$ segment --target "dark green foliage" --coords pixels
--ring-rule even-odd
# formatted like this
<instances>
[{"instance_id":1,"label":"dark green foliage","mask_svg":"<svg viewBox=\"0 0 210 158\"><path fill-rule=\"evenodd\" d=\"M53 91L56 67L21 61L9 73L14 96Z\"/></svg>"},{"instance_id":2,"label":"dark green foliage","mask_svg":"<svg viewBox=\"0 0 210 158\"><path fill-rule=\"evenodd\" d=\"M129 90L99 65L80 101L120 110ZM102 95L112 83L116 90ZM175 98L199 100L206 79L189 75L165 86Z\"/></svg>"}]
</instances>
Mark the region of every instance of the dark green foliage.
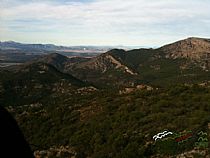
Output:
<instances>
[{"instance_id":1,"label":"dark green foliage","mask_svg":"<svg viewBox=\"0 0 210 158\"><path fill-rule=\"evenodd\" d=\"M70 83L71 87L67 87L73 90L74 88L75 87L82 87L86 85L88 85L87 84L77 79L70 75L62 73L52 66L47 64L41 63L35 63L33 64L26 65L22 67L20 68L22 69L15 71L2 71L0 74L0 85L1 83L0 92L0 104L4 106L15 105L32 104L30 103L38 102L45 98L48 98L53 92L53 88L56 88L56 84L69 85Z\"/></svg>"},{"instance_id":2,"label":"dark green foliage","mask_svg":"<svg viewBox=\"0 0 210 158\"><path fill-rule=\"evenodd\" d=\"M187 83L192 84L206 81L210 79L210 73L204 70L200 67L200 63L193 61L189 59L180 58L174 59L170 58L166 58L164 53L159 49L137 49L129 51L118 50L114 49L109 52L112 56L123 64L127 66L132 70L139 74L135 76L131 76L127 77L127 81L131 81L137 84L151 84L157 86L166 87L175 83L181 83L179 84ZM114 74L116 73L111 73Z\"/></svg>"},{"instance_id":3,"label":"dark green foliage","mask_svg":"<svg viewBox=\"0 0 210 158\"><path fill-rule=\"evenodd\" d=\"M185 142L179 145L173 140L167 140L156 142L151 138L156 134L166 129L177 133L186 130L191 130L195 133L200 130L206 131L207 125L210 121L209 112L210 114L210 89L197 86L188 86L179 85L166 89L162 89L151 91L137 91L134 93L122 95L109 91L109 93L103 91L82 96L76 95L74 97L62 96L49 100L43 100L43 107L27 107L13 108L13 113L17 119L28 141L37 147L31 146L34 150L48 149L52 146L67 145L74 147L78 158L83 158L89 156L95 158L104 158L113 157L117 158L148 157L159 154L164 155L175 155L193 148L196 138L192 138ZM100 109L95 112L93 108ZM64 101L66 97L70 100ZM22 111L26 111L25 115Z\"/></svg>"}]
</instances>

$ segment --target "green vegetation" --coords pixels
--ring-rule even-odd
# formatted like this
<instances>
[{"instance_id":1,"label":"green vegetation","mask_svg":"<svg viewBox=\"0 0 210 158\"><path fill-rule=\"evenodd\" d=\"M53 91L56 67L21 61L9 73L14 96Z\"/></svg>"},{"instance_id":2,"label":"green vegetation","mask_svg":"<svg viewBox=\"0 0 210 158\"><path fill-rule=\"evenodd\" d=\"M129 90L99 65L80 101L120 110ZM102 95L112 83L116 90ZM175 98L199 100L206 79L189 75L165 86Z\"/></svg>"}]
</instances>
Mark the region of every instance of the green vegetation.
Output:
<instances>
[{"instance_id":1,"label":"green vegetation","mask_svg":"<svg viewBox=\"0 0 210 158\"><path fill-rule=\"evenodd\" d=\"M77 158L91 157L96 158L108 158L106 157L121 158L149 157L152 155L159 155L159 157L166 155L175 155L193 149L195 143L197 138L193 138L188 141L184 142L179 145L174 141L169 139L156 142L151 138L157 133L167 129L173 132L179 132L192 130L193 132L204 131L208 131L207 125L210 121L210 88L204 88L196 85L190 86L177 85L173 87L150 91L137 91L133 93L121 95L113 91L100 91L91 93L87 95L76 95L72 97L67 95L58 95L53 98L42 98L42 105L36 106L30 106L10 107L9 110L14 115L18 122L33 150L39 150L48 149L53 146L66 145L73 147L77 153Z\"/></svg>"},{"instance_id":2,"label":"green vegetation","mask_svg":"<svg viewBox=\"0 0 210 158\"><path fill-rule=\"evenodd\" d=\"M196 83L210 80L210 73L205 71L200 67L200 63L196 62L191 61L193 60L181 58L174 59L170 58L166 58L164 52L163 52L159 49L137 49L135 50L127 51L127 52L120 50L113 50L108 54L110 54L114 57L133 70L133 71L138 73L139 75L135 76L129 78L129 81L132 81L137 84L143 84L141 83L147 84L164 87L166 87L172 84L177 83L183 84L185 83L192 84Z\"/></svg>"},{"instance_id":3,"label":"green vegetation","mask_svg":"<svg viewBox=\"0 0 210 158\"><path fill-rule=\"evenodd\" d=\"M56 54L33 63L26 63L21 66L13 67L7 70L0 70L0 104L5 107L14 115L20 126L33 151L52 151L51 157L55 157L56 153L55 149L63 149L69 147L71 152L62 151L59 157L69 157L66 155L73 155L77 158L134 158L138 157L143 158L154 156L161 157L173 156L193 149L198 139L197 132L202 131L206 132L210 135L208 124L210 123L210 88L209 86L210 74L207 69L202 69L199 64L188 59L178 58L174 59L166 57L160 49L140 49L126 52L122 50L113 50L97 58L83 60L71 59L63 58ZM185 141L177 143L174 136L169 136L163 139L155 141L152 136L167 129L174 133L183 133L187 131L192 131L193 136ZM104 58L107 54L111 55L118 61L129 69L138 74L125 73L126 69L117 67L110 58ZM90 82L99 89L89 90L91 84L87 84L86 81ZM128 94L122 94L124 87L128 90ZM148 85L153 87L150 90L146 88L140 88ZM64 73L72 73L76 78L69 74ZM195 156L200 157L199 153ZM203 143L207 144L207 142L198 142ZM202 145L197 143L197 146Z\"/></svg>"},{"instance_id":4,"label":"green vegetation","mask_svg":"<svg viewBox=\"0 0 210 158\"><path fill-rule=\"evenodd\" d=\"M54 93L58 92L58 88L62 89L63 88L67 89L68 87L68 92L72 91L73 92L76 88L85 86L87 84L77 79L70 75L62 73L52 66L47 64L41 63L33 63L35 64L30 64L23 67L22 66L20 70L13 71L9 71L5 70L0 72L0 104L4 106L15 105L19 105L30 104L34 102L38 102L42 100L44 98L48 97Z\"/></svg>"}]
</instances>

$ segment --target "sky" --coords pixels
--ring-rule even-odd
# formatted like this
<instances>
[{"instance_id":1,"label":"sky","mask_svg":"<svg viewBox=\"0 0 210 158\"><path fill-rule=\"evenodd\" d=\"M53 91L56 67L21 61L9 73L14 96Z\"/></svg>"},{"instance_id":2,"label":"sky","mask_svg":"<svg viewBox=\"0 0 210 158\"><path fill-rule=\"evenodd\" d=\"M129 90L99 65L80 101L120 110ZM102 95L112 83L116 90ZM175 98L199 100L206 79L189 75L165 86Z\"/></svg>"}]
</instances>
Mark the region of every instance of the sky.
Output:
<instances>
[{"instance_id":1,"label":"sky","mask_svg":"<svg viewBox=\"0 0 210 158\"><path fill-rule=\"evenodd\" d=\"M73 45L108 45L113 46L117 45L132 46L143 46L154 47L159 46L189 37L197 37L210 38L210 0L0 0L0 41L14 41L26 43L47 43L70 46Z\"/></svg>"}]
</instances>

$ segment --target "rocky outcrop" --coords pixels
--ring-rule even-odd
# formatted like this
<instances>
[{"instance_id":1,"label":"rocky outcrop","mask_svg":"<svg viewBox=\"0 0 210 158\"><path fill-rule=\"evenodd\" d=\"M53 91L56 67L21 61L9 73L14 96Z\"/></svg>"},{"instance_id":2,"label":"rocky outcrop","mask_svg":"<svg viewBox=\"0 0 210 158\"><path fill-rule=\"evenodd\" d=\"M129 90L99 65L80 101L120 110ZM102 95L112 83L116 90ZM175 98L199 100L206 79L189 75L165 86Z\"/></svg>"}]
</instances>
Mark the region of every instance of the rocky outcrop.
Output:
<instances>
[{"instance_id":1,"label":"rocky outcrop","mask_svg":"<svg viewBox=\"0 0 210 158\"><path fill-rule=\"evenodd\" d=\"M47 150L38 150L34 152L35 158L48 158L53 157L58 158L63 157L74 158L76 157L76 153L74 149L68 146L60 146L58 147L52 147Z\"/></svg>"},{"instance_id":2,"label":"rocky outcrop","mask_svg":"<svg viewBox=\"0 0 210 158\"><path fill-rule=\"evenodd\" d=\"M171 58L188 58L196 60L206 59L210 59L210 40L208 39L196 38L193 37L183 40L167 45L164 46L159 49L164 52L166 56L166 57Z\"/></svg>"},{"instance_id":3,"label":"rocky outcrop","mask_svg":"<svg viewBox=\"0 0 210 158\"><path fill-rule=\"evenodd\" d=\"M209 155L207 150L205 150L193 149L193 150L180 154L175 157L178 158L188 158L188 157L192 158L196 158L197 155L197 157L210 158L210 155Z\"/></svg>"},{"instance_id":4,"label":"rocky outcrop","mask_svg":"<svg viewBox=\"0 0 210 158\"><path fill-rule=\"evenodd\" d=\"M106 53L94 58L86 62L81 63L76 66L76 68L83 69L87 69L99 71L99 72L104 73L109 70L112 69L116 69L121 70L131 75L136 75L136 73L134 72L129 68L125 65L120 62L120 61L116 59L111 55L107 53Z\"/></svg>"},{"instance_id":5,"label":"rocky outcrop","mask_svg":"<svg viewBox=\"0 0 210 158\"><path fill-rule=\"evenodd\" d=\"M128 87L124 89L119 91L119 94L128 94L133 92L137 90L143 90L152 91L154 88L148 85L146 85L140 84L142 85L138 85L135 87Z\"/></svg>"}]
</instances>

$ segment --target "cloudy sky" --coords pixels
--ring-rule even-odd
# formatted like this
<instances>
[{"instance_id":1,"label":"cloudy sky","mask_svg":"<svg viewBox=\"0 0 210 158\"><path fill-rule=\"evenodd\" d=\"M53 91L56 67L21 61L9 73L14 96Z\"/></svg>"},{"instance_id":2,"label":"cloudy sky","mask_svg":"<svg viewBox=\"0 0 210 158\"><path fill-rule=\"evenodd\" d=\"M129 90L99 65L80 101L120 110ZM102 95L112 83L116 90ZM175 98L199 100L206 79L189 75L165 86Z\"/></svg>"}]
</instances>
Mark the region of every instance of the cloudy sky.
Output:
<instances>
[{"instance_id":1,"label":"cloudy sky","mask_svg":"<svg viewBox=\"0 0 210 158\"><path fill-rule=\"evenodd\" d=\"M20 42L31 43L51 43L61 45L116 45L139 46L158 46L191 36L210 38L210 0L125 0L42 0L0 0L0 41L12 40Z\"/></svg>"}]
</instances>

